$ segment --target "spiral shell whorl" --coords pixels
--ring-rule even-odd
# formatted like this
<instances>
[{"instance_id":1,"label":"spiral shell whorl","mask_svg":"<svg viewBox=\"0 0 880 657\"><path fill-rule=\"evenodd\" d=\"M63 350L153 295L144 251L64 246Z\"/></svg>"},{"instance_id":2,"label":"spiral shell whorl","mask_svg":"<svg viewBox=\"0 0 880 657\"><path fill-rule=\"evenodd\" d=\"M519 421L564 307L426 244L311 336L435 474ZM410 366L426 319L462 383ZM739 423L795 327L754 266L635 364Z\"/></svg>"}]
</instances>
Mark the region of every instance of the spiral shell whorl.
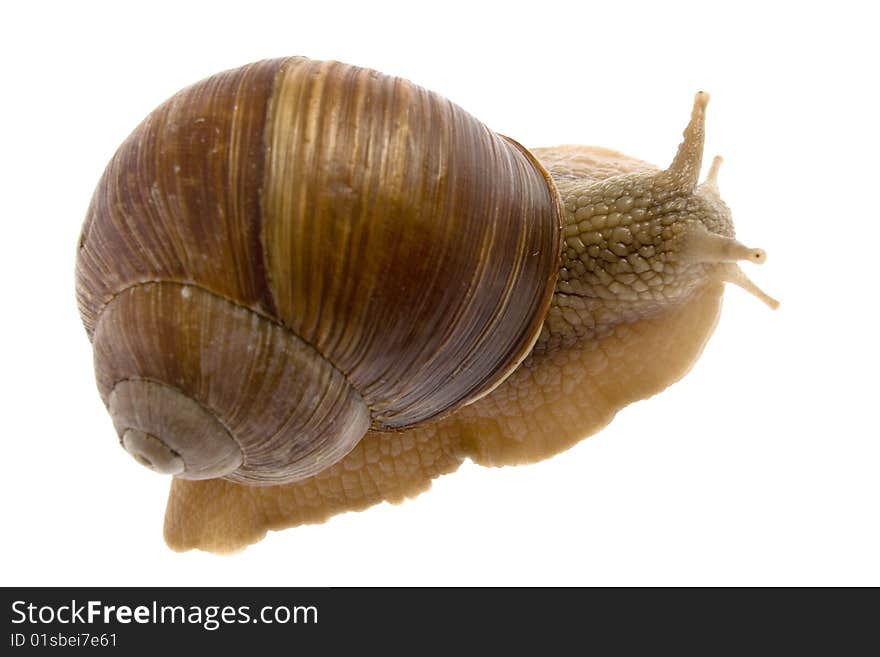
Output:
<instances>
[{"instance_id":1,"label":"spiral shell whorl","mask_svg":"<svg viewBox=\"0 0 880 657\"><path fill-rule=\"evenodd\" d=\"M452 103L406 81L344 64L292 58L260 62L213 76L178 93L150 114L122 145L102 177L87 216L77 260L77 294L83 321L94 344L98 385L124 446L142 461L183 478L223 477L249 483L278 483L312 476L345 455L369 428L398 429L450 411L493 388L525 356L538 333L552 293L559 256L562 209L546 173L526 150L494 133Z\"/></svg>"},{"instance_id":2,"label":"spiral shell whorl","mask_svg":"<svg viewBox=\"0 0 880 657\"><path fill-rule=\"evenodd\" d=\"M99 390L108 403L120 437L130 428L152 435L182 457L188 468L178 476L186 478L210 478L221 476L251 483L272 483L301 479L314 474L346 454L369 428L369 409L343 376L315 350L276 322L195 286L165 282L136 285L117 296L100 317L95 336L95 359ZM125 394L126 405L113 401L121 389ZM165 394L156 402L156 387ZM131 382L138 382L139 388L131 392ZM200 433L211 440L197 440Z\"/></svg>"}]
</instances>

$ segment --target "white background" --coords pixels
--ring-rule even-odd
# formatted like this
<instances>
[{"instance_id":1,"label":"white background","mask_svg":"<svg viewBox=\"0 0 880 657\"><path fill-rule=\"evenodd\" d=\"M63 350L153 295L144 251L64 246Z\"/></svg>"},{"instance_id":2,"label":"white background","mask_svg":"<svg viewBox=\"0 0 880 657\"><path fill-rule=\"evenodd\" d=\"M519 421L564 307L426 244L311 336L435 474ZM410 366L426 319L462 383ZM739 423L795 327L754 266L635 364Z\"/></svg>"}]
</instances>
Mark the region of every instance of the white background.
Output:
<instances>
[{"instance_id":1,"label":"white background","mask_svg":"<svg viewBox=\"0 0 880 657\"><path fill-rule=\"evenodd\" d=\"M878 115L876 21L865 13L869 3L712 3L410 2L162 3L3 3L0 10L2 291L2 538L0 584L31 585L670 584L880 584L878 365L875 315L878 238ZM94 385L89 344L76 312L73 278L75 244L92 190L116 146L152 108L181 87L213 73L258 59L295 54L338 59L406 77L454 100L498 131L531 146L575 142L605 145L665 166L674 154L696 89L711 91L706 157L725 155L720 184L744 243L768 250L768 263L747 272L783 305L774 313L736 288L729 288L719 328L691 375L662 394L623 410L607 429L560 456L534 466L488 470L468 463L414 501L336 517L328 523L275 533L238 555L176 554L164 547L161 532L168 481L138 466L120 448Z\"/></svg>"}]
</instances>

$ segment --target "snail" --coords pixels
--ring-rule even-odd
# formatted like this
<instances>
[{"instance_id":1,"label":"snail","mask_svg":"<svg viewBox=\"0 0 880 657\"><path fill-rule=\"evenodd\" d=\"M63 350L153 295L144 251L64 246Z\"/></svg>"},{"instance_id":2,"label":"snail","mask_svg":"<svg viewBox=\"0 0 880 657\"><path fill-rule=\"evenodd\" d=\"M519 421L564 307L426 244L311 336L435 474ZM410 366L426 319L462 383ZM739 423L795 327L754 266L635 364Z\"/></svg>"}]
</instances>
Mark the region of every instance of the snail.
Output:
<instances>
[{"instance_id":1,"label":"snail","mask_svg":"<svg viewBox=\"0 0 880 657\"><path fill-rule=\"evenodd\" d=\"M554 455L602 428L621 407L660 391L687 373L715 327L725 282L735 283L774 307L778 304L748 280L736 261L764 262L765 253L736 242L731 216L717 189L718 157L700 184L707 93L697 93L682 144L666 170L602 147L570 146L530 149L495 133L452 102L405 80L351 65L295 57L262 61L215 75L179 92L151 113L119 147L96 187L79 240L76 268L76 301L93 350L98 389L122 446L137 462L172 477L164 537L173 550L233 551L261 539L267 530L323 521L337 513L418 495L436 476L454 471L465 459L490 466L529 463Z\"/></svg>"}]
</instances>

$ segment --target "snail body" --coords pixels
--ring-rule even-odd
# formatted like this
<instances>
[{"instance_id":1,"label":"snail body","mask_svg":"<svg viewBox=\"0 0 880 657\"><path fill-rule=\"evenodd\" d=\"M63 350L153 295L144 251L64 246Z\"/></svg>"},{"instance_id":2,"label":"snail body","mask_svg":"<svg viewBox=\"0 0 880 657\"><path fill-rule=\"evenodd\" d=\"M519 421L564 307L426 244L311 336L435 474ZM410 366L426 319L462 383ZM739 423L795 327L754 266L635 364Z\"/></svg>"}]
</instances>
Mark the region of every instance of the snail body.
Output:
<instances>
[{"instance_id":1,"label":"snail body","mask_svg":"<svg viewBox=\"0 0 880 657\"><path fill-rule=\"evenodd\" d=\"M556 453L602 427L620 407L656 392L684 374L713 331L725 280L757 291L734 262L740 258L761 262L764 254L735 242L729 211L717 195L717 159L706 182L699 184L706 94L698 94L684 141L672 165L665 171L607 149L575 146L531 150L496 134L456 105L405 80L345 64L290 58L264 61L219 74L181 91L150 114L117 151L97 187L84 226L77 257L77 296L84 325L93 343L98 386L122 445L139 463L174 476L166 519L166 541L176 549L230 550L259 539L267 529L323 520L335 513L412 496L468 458L489 465L530 462Z\"/></svg>"}]
</instances>

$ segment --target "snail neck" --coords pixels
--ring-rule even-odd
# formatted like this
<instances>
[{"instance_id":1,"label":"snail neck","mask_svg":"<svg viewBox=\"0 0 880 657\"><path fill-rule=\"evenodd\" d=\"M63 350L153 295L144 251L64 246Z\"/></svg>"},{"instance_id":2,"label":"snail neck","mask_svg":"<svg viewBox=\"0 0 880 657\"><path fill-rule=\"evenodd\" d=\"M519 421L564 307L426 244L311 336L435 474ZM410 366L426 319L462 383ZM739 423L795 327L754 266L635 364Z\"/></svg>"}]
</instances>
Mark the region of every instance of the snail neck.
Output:
<instances>
[{"instance_id":1,"label":"snail neck","mask_svg":"<svg viewBox=\"0 0 880 657\"><path fill-rule=\"evenodd\" d=\"M713 232L732 234L732 226L722 207L711 209L700 193L684 194L658 188L652 184L655 171L624 174L601 180L566 175L554 178L565 206L564 241L556 287L542 341L554 343L570 343L578 340L599 338L621 324L655 316L685 299L706 280L712 265L682 259L682 248L694 223L708 218Z\"/></svg>"}]
</instances>

